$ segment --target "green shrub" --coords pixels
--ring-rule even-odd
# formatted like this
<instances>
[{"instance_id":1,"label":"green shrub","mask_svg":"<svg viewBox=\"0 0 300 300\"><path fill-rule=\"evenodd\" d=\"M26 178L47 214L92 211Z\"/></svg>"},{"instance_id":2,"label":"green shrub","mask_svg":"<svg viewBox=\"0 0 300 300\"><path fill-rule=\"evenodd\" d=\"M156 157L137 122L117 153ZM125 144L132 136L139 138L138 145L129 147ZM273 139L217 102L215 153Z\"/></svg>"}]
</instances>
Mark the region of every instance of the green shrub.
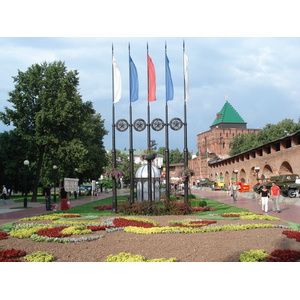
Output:
<instances>
[{"instance_id":1,"label":"green shrub","mask_svg":"<svg viewBox=\"0 0 300 300\"><path fill-rule=\"evenodd\" d=\"M242 262L257 262L265 260L269 255L263 250L251 250L249 251L244 251L239 257L239 261Z\"/></svg>"},{"instance_id":2,"label":"green shrub","mask_svg":"<svg viewBox=\"0 0 300 300\"><path fill-rule=\"evenodd\" d=\"M207 206L207 202L205 200L199 199L194 199L189 202L191 202L191 206L194 207L202 207Z\"/></svg>"}]
</instances>

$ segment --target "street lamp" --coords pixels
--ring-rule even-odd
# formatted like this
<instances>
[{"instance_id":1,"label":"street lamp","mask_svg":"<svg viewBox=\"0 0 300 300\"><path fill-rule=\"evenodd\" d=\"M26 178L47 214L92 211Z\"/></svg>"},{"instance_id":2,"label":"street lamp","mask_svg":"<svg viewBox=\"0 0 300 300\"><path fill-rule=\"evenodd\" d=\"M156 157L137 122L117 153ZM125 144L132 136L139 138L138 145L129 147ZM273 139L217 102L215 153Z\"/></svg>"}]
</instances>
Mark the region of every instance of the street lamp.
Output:
<instances>
[{"instance_id":1,"label":"street lamp","mask_svg":"<svg viewBox=\"0 0 300 300\"><path fill-rule=\"evenodd\" d=\"M233 172L236 176L236 181L237 183L237 178L238 170L234 170Z\"/></svg>"},{"instance_id":2,"label":"street lamp","mask_svg":"<svg viewBox=\"0 0 300 300\"><path fill-rule=\"evenodd\" d=\"M257 174L257 181L259 181L258 172L259 174L260 168L261 167L255 167L254 169Z\"/></svg>"},{"instance_id":3,"label":"street lamp","mask_svg":"<svg viewBox=\"0 0 300 300\"><path fill-rule=\"evenodd\" d=\"M24 185L25 190L23 202L23 207L26 208L27 208L27 179L29 166L29 162L28 160L24 160L23 165L24 163L25 168L25 172Z\"/></svg>"},{"instance_id":4,"label":"street lamp","mask_svg":"<svg viewBox=\"0 0 300 300\"><path fill-rule=\"evenodd\" d=\"M53 169L54 181L54 202L56 202L56 178L57 168L59 168L55 165L53 165Z\"/></svg>"}]
</instances>

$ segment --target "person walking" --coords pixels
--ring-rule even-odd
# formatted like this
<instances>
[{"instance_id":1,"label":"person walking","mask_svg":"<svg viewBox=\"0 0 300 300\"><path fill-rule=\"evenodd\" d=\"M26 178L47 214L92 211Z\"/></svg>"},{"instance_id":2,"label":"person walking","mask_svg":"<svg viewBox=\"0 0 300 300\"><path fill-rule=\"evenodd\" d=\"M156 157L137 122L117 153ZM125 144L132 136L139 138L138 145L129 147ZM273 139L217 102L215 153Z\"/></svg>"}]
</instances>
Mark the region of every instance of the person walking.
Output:
<instances>
[{"instance_id":1,"label":"person walking","mask_svg":"<svg viewBox=\"0 0 300 300\"><path fill-rule=\"evenodd\" d=\"M62 187L60 191L61 203L61 209L63 213L70 208L68 202L68 192L65 191L64 187Z\"/></svg>"},{"instance_id":2,"label":"person walking","mask_svg":"<svg viewBox=\"0 0 300 300\"><path fill-rule=\"evenodd\" d=\"M273 212L276 212L276 210L279 214L281 211L279 205L280 192L280 188L277 186L275 182L272 182L271 193L271 198L273 201L272 209L273 207Z\"/></svg>"},{"instance_id":3,"label":"person walking","mask_svg":"<svg viewBox=\"0 0 300 300\"><path fill-rule=\"evenodd\" d=\"M51 189L50 185L46 185L48 186L44 188L44 193L46 205L46 210L49 211L51 210Z\"/></svg>"},{"instance_id":4,"label":"person walking","mask_svg":"<svg viewBox=\"0 0 300 300\"><path fill-rule=\"evenodd\" d=\"M7 190L5 185L3 185L2 188L2 195L1 196L3 200L6 200Z\"/></svg>"},{"instance_id":5,"label":"person walking","mask_svg":"<svg viewBox=\"0 0 300 300\"><path fill-rule=\"evenodd\" d=\"M237 192L238 186L234 183L236 182L233 182L230 187L231 195L232 196L234 201L237 201Z\"/></svg>"},{"instance_id":6,"label":"person walking","mask_svg":"<svg viewBox=\"0 0 300 300\"><path fill-rule=\"evenodd\" d=\"M260 200L262 207L262 211L266 212L267 214L268 210L268 200L270 195L269 191L266 186L265 184L262 189L260 193L261 201Z\"/></svg>"}]
</instances>

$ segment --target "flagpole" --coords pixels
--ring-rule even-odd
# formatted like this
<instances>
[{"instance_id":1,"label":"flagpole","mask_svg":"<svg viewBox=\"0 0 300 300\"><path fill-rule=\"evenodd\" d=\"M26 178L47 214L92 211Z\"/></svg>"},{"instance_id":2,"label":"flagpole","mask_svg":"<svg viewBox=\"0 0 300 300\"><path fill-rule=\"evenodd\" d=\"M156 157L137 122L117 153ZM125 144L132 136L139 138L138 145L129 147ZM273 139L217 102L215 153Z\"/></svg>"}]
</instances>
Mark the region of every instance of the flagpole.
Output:
<instances>
[{"instance_id":1,"label":"flagpole","mask_svg":"<svg viewBox=\"0 0 300 300\"><path fill-rule=\"evenodd\" d=\"M166 98L165 117L165 147L166 147L165 151L166 169L166 197L169 201L170 197L170 178L169 173L170 175L169 158L169 132L168 113L168 108L167 89L167 71L165 70L166 92ZM165 60L166 60L167 49L167 45L165 42ZM166 65L167 62L165 61L165 69L166 69L167 66Z\"/></svg>"},{"instance_id":2,"label":"flagpole","mask_svg":"<svg viewBox=\"0 0 300 300\"><path fill-rule=\"evenodd\" d=\"M187 117L186 104L187 98L186 83L186 79L184 75L184 169L187 169L188 167L188 157L187 138ZM188 194L189 180L185 180L184 185L184 202L187 203L188 201ZM183 40L183 57L185 54L185 43ZM182 58L185 59L185 57Z\"/></svg>"},{"instance_id":3,"label":"flagpole","mask_svg":"<svg viewBox=\"0 0 300 300\"><path fill-rule=\"evenodd\" d=\"M147 73L148 91L148 96L147 115L147 142L148 152L151 148L151 139L150 120L150 110L149 91L149 69L148 54L149 56L148 41L147 43ZM152 202L152 178L151 174L152 164L150 159L147 160L148 179L148 201L150 201L150 205Z\"/></svg>"},{"instance_id":4,"label":"flagpole","mask_svg":"<svg viewBox=\"0 0 300 300\"><path fill-rule=\"evenodd\" d=\"M134 201L134 162L133 143L133 134L132 115L132 108L131 97L130 100L130 112L129 110L130 118L129 126L130 138L129 136L130 144L129 154L130 160L130 203L133 203ZM128 46L129 54L129 61L130 59L130 42ZM129 66L129 71L130 73L130 64ZM129 78L130 78L130 74L129 73Z\"/></svg>"},{"instance_id":5,"label":"flagpole","mask_svg":"<svg viewBox=\"0 0 300 300\"><path fill-rule=\"evenodd\" d=\"M115 133L115 115L114 96L115 92L114 88L114 67L112 62L112 168L115 169L116 167L116 152ZM112 190L113 194L112 203L112 213L117 213L117 195L116 182L116 178L114 177L112 177ZM112 61L113 63L114 55L114 48L112 43Z\"/></svg>"}]
</instances>

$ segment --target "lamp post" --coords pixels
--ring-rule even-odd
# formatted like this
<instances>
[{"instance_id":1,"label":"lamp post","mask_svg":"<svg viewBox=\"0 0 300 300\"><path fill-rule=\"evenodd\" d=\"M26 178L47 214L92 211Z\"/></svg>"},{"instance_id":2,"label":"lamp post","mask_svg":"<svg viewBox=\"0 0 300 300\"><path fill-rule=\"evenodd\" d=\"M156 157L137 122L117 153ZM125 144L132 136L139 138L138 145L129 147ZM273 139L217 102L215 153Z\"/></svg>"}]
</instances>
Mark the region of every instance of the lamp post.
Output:
<instances>
[{"instance_id":1,"label":"lamp post","mask_svg":"<svg viewBox=\"0 0 300 300\"><path fill-rule=\"evenodd\" d=\"M53 197L54 201L55 203L56 201L56 178L57 168L59 168L55 165L53 165L53 169L54 181L54 199Z\"/></svg>"},{"instance_id":2,"label":"lamp post","mask_svg":"<svg viewBox=\"0 0 300 300\"><path fill-rule=\"evenodd\" d=\"M233 172L236 176L236 181L237 183L237 178L238 170L234 170Z\"/></svg>"},{"instance_id":3,"label":"lamp post","mask_svg":"<svg viewBox=\"0 0 300 300\"><path fill-rule=\"evenodd\" d=\"M254 169L257 175L257 178L256 178L259 183L259 179L258 174L260 170L260 167L255 167Z\"/></svg>"},{"instance_id":4,"label":"lamp post","mask_svg":"<svg viewBox=\"0 0 300 300\"><path fill-rule=\"evenodd\" d=\"M26 208L27 208L27 179L29 166L29 162L28 160L24 160L23 165L24 163L25 168L25 172L24 185L25 190L23 202L23 207Z\"/></svg>"}]
</instances>

